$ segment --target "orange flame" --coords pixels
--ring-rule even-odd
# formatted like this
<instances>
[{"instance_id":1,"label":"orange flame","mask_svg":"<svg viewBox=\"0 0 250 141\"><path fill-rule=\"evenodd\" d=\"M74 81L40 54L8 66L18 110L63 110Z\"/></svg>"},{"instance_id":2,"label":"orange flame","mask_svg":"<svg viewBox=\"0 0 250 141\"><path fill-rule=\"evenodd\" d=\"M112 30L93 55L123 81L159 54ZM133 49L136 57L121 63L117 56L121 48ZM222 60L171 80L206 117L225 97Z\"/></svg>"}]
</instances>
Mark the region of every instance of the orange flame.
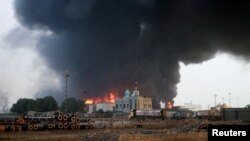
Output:
<instances>
[{"instance_id":1,"label":"orange flame","mask_svg":"<svg viewBox=\"0 0 250 141\"><path fill-rule=\"evenodd\" d=\"M89 105L92 104L93 104L93 100L91 99L87 99L85 102L85 104Z\"/></svg>"},{"instance_id":2,"label":"orange flame","mask_svg":"<svg viewBox=\"0 0 250 141\"><path fill-rule=\"evenodd\" d=\"M167 102L167 107L168 109L172 109L173 108L173 104L171 102Z\"/></svg>"},{"instance_id":3,"label":"orange flame","mask_svg":"<svg viewBox=\"0 0 250 141\"><path fill-rule=\"evenodd\" d=\"M90 104L95 104L103 102L115 103L115 99L116 99L115 95L112 93L111 92L108 96L104 96L103 98L87 99L85 102L85 104L89 105Z\"/></svg>"},{"instance_id":4,"label":"orange flame","mask_svg":"<svg viewBox=\"0 0 250 141\"><path fill-rule=\"evenodd\" d=\"M109 102L114 103L115 103L115 97L113 93L110 93L109 98Z\"/></svg>"}]
</instances>

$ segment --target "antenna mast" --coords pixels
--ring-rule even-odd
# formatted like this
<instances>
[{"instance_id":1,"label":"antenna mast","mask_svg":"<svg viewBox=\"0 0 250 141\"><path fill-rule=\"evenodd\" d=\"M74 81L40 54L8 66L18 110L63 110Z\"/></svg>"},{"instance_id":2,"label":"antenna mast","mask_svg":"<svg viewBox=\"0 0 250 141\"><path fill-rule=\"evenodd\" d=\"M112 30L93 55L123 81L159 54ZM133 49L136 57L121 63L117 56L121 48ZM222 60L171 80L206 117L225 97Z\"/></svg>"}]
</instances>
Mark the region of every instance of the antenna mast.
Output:
<instances>
[{"instance_id":1,"label":"antenna mast","mask_svg":"<svg viewBox=\"0 0 250 141\"><path fill-rule=\"evenodd\" d=\"M68 108L67 97L67 78L70 76L68 71L66 69L64 73L65 81L65 112L67 113Z\"/></svg>"}]
</instances>

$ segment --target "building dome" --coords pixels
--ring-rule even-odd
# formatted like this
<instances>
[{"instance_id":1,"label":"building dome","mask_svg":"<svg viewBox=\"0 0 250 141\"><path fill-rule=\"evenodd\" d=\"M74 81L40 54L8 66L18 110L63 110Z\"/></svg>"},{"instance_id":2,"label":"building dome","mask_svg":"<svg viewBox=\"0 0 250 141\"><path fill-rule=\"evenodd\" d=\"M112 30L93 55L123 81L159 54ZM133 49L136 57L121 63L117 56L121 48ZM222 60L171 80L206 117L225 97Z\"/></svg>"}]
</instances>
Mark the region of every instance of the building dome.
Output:
<instances>
[{"instance_id":1,"label":"building dome","mask_svg":"<svg viewBox=\"0 0 250 141\"><path fill-rule=\"evenodd\" d=\"M124 97L130 97L130 93L131 94L129 90L127 89L126 88L124 95Z\"/></svg>"}]
</instances>

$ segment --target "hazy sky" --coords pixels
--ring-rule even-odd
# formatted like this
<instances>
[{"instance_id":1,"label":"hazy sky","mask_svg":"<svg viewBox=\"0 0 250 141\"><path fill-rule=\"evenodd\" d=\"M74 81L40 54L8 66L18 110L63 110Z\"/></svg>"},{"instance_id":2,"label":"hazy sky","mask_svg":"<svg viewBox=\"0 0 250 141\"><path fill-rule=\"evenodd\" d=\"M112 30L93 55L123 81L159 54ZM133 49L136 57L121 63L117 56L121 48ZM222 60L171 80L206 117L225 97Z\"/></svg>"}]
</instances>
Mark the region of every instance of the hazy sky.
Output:
<instances>
[{"instance_id":1,"label":"hazy sky","mask_svg":"<svg viewBox=\"0 0 250 141\"><path fill-rule=\"evenodd\" d=\"M238 58L231 56L227 54L217 54L215 58L201 64L194 64L186 66L181 62L181 70L180 68L181 76L181 81L178 85L178 94L176 98L175 97L176 104L190 103L191 102L195 104L201 104L203 108L207 108L209 106L214 106L215 101L214 96L216 93L217 97L217 103L223 103L223 97L224 99L224 103L229 104L229 93L231 93L231 106L244 106L250 103L250 91L249 87L250 77L250 64L245 61L243 61ZM238 104L236 103L238 98Z\"/></svg>"},{"instance_id":2,"label":"hazy sky","mask_svg":"<svg viewBox=\"0 0 250 141\"><path fill-rule=\"evenodd\" d=\"M22 27L16 20L14 14L12 3L12 0L0 0L0 15L1 19L0 26L0 75L1 79L0 84L0 112L7 109L19 98L23 98L25 97L32 98L37 96L44 91L62 89L61 79L61 75L49 68L45 60L36 52L36 39L41 35L46 33L32 31ZM201 104L205 108L214 105L214 94L217 94L217 103L222 103L224 98L224 102L228 104L228 93L231 93L231 106L237 106L237 98L240 106L244 106L250 103L250 91L249 87L250 81L250 64L236 57L222 53L218 53L215 58L200 64L192 64L187 66L180 62L180 69L181 79L178 85L177 96L174 100L176 105L181 105L184 103L188 103Z\"/></svg>"}]
</instances>

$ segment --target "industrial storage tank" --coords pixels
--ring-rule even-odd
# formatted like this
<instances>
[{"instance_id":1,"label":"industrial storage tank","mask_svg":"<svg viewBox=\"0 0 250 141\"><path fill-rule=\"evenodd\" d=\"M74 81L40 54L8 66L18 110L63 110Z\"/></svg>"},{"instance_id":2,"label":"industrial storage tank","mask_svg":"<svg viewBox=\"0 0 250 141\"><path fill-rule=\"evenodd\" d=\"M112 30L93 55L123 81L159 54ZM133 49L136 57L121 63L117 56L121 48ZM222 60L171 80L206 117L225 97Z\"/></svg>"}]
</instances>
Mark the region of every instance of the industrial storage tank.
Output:
<instances>
[{"instance_id":1,"label":"industrial storage tank","mask_svg":"<svg viewBox=\"0 0 250 141\"><path fill-rule=\"evenodd\" d=\"M96 105L94 104L89 104L88 107L88 113L92 113L96 112Z\"/></svg>"},{"instance_id":2,"label":"industrial storage tank","mask_svg":"<svg viewBox=\"0 0 250 141\"><path fill-rule=\"evenodd\" d=\"M104 102L102 103L97 103L96 106L96 111L103 110L101 111L106 112L111 111L109 112L113 111L114 107L114 103L108 102Z\"/></svg>"}]
</instances>

